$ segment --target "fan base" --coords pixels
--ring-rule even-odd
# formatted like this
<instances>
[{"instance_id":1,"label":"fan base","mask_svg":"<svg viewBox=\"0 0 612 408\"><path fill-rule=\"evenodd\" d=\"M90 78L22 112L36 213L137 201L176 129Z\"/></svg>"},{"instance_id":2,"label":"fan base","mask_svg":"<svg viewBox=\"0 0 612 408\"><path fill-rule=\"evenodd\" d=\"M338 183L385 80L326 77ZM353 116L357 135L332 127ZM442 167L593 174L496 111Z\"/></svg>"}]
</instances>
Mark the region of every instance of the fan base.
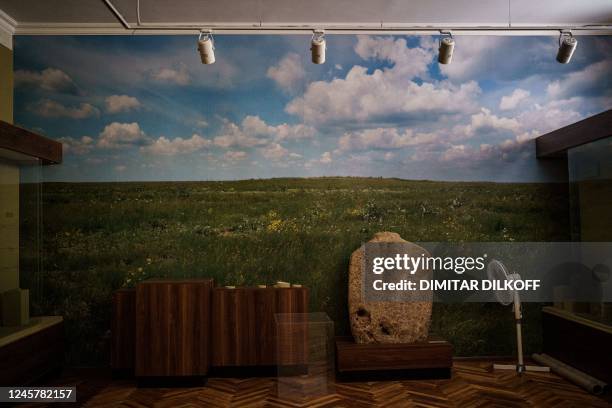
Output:
<instances>
[{"instance_id":1,"label":"fan base","mask_svg":"<svg viewBox=\"0 0 612 408\"><path fill-rule=\"evenodd\" d=\"M494 370L498 369L503 370L514 370L520 373L525 371L530 372L550 372L550 368L545 366L518 365L510 364L493 364L493 368Z\"/></svg>"}]
</instances>

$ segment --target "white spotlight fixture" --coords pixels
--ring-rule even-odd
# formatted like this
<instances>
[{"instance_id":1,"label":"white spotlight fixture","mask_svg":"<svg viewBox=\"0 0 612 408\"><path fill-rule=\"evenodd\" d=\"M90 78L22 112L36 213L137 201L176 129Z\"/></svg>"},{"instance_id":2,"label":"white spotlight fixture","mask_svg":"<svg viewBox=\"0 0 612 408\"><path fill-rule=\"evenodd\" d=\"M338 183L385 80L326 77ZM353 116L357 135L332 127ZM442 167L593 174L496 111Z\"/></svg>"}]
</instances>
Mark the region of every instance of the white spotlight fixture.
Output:
<instances>
[{"instance_id":1,"label":"white spotlight fixture","mask_svg":"<svg viewBox=\"0 0 612 408\"><path fill-rule=\"evenodd\" d=\"M577 46L577 40L575 39L570 31L561 31L559 38L559 47L556 59L559 63L565 64L569 63Z\"/></svg>"},{"instance_id":2,"label":"white spotlight fixture","mask_svg":"<svg viewBox=\"0 0 612 408\"><path fill-rule=\"evenodd\" d=\"M441 34L448 34L439 41L439 51L438 62L441 64L450 64L452 60L453 53L455 42L450 31L445 33L441 31Z\"/></svg>"},{"instance_id":3,"label":"white spotlight fixture","mask_svg":"<svg viewBox=\"0 0 612 408\"><path fill-rule=\"evenodd\" d=\"M326 43L324 30L314 30L313 35L311 40L311 44L312 62L315 64L322 64L325 62L326 54Z\"/></svg>"},{"instance_id":4,"label":"white spotlight fixture","mask_svg":"<svg viewBox=\"0 0 612 408\"><path fill-rule=\"evenodd\" d=\"M201 31L198 40L198 50L200 54L202 64L213 64L215 61L214 46L214 42L211 31Z\"/></svg>"}]
</instances>

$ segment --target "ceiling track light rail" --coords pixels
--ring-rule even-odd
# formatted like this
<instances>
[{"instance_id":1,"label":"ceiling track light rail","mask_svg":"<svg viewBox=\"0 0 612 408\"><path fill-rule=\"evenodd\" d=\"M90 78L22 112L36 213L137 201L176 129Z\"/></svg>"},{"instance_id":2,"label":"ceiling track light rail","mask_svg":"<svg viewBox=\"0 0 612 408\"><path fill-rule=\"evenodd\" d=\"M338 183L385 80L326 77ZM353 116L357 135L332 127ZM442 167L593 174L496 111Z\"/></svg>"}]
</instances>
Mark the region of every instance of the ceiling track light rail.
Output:
<instances>
[{"instance_id":1,"label":"ceiling track light rail","mask_svg":"<svg viewBox=\"0 0 612 408\"><path fill-rule=\"evenodd\" d=\"M213 27L206 31L194 25L175 23L142 23L140 15L140 0L137 0L137 25L132 27L110 0L103 0L110 10L126 30L131 30L133 35L139 31L146 33L152 33L158 31L170 33L186 33L195 31L199 32L198 49L203 64L213 64L215 60L215 49L212 34L212 28L217 32L223 34L297 34L311 32L311 59L314 64L324 64L326 57L326 33L339 34L353 34L362 33L398 35L434 34L436 32L444 36L439 40L438 59L439 64L450 64L452 60L455 44L452 32L470 35L485 33L491 34L502 33L516 35L549 35L553 32L559 32L559 46L556 59L559 63L566 64L570 62L578 43L572 31L579 32L584 35L598 35L605 34L612 35L612 25L596 25L592 24L569 28L541 27L493 27L485 26L448 28L444 30L430 26L420 27L416 26L404 27L385 27L383 23L375 25L334 26L328 27L324 30L320 28L314 29L303 26L267 26L260 22L258 25L228 26Z\"/></svg>"},{"instance_id":2,"label":"ceiling track light rail","mask_svg":"<svg viewBox=\"0 0 612 408\"><path fill-rule=\"evenodd\" d=\"M572 30L575 34L586 35L612 35L612 24L589 24L574 26L525 26L519 27L506 25L492 26L475 26L471 27L461 26L443 28L425 25L393 25L382 22L376 23L330 24L325 26L325 33L341 35L351 34L428 35L439 33L441 29L451 31L456 35L481 35L485 33L493 35L556 35L561 31ZM202 25L214 29L216 34L252 34L257 35L274 34L278 35L287 34L310 34L318 28L307 25L284 24L269 24L264 22L237 24L177 23L147 23L141 21L140 8L140 0L136 1L136 9L137 21L136 25L131 25L114 5L111 0L102 0L125 29L135 34L139 32L143 34L165 33L170 34L191 34L200 32ZM17 27L17 34L46 34L45 28L31 29L27 27ZM97 33L120 34L121 30L114 28L91 28ZM64 34L78 34L82 27L78 27L73 30L66 28ZM57 34L56 30L51 34Z\"/></svg>"}]
</instances>

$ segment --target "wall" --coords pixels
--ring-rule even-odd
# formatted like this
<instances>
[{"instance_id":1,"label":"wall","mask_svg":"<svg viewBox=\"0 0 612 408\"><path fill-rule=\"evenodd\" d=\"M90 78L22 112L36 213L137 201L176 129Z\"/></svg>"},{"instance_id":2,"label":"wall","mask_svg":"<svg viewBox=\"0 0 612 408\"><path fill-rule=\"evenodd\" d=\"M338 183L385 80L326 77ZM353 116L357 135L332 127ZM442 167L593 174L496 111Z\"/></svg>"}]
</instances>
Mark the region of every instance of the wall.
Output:
<instances>
[{"instance_id":1,"label":"wall","mask_svg":"<svg viewBox=\"0 0 612 408\"><path fill-rule=\"evenodd\" d=\"M349 254L378 231L392 231L413 242L567 241L569 237L567 180L565 172L552 172L536 159L533 138L605 109L612 91L608 83L610 39L594 37L582 38L571 65L555 62L556 37L458 37L453 64L441 67L436 60L437 37L328 36L327 63L316 66L309 61L308 36L220 36L215 37L217 62L210 66L201 65L193 36L17 37L15 59L15 118L18 123L62 141L65 153L63 165L45 167L44 205L44 272L40 278L43 296L32 300L33 313L65 316L72 362L81 363L107 359L111 291L153 276L211 276L221 285L252 285L286 280L311 288L310 310L326 312L335 321L337 333L347 333L347 278ZM453 343L457 355L513 354L514 328L511 311L497 304L435 305L432 329ZM525 305L525 351L540 351L539 304ZM28 287L38 278L27 275L21 279Z\"/></svg>"},{"instance_id":2,"label":"wall","mask_svg":"<svg viewBox=\"0 0 612 408\"><path fill-rule=\"evenodd\" d=\"M0 292L19 287L19 168L14 165L0 162ZM0 44L0 119L12 123L13 115L13 51Z\"/></svg>"},{"instance_id":3,"label":"wall","mask_svg":"<svg viewBox=\"0 0 612 408\"><path fill-rule=\"evenodd\" d=\"M13 50L9 49L3 45L0 45L0 120L3 120L12 123L13 119Z\"/></svg>"}]
</instances>

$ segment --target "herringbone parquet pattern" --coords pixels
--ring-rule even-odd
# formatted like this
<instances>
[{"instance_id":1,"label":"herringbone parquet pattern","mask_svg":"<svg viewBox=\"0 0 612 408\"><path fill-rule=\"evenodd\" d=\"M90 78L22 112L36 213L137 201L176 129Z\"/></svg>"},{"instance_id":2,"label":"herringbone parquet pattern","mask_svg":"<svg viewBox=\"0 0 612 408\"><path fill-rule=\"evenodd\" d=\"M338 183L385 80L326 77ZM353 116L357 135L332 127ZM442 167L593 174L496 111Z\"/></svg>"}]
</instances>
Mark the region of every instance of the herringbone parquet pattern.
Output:
<instances>
[{"instance_id":1,"label":"herringbone parquet pattern","mask_svg":"<svg viewBox=\"0 0 612 408\"><path fill-rule=\"evenodd\" d=\"M285 384L278 384L275 378L250 378L244 379L210 378L205 387L191 388L137 388L132 381L124 381L82 378L78 380L62 379L57 383L62 385L75 384L81 405L88 407L248 407L348 407L352 408L371 407L591 407L611 407L610 402L591 395L574 385L553 374L545 373L529 373L519 377L515 372L492 371L490 362L459 362L454 363L452 378L447 380L392 381L331 383L323 387L314 387L320 392L313 392L311 385L301 389L286 388Z\"/></svg>"}]
</instances>

